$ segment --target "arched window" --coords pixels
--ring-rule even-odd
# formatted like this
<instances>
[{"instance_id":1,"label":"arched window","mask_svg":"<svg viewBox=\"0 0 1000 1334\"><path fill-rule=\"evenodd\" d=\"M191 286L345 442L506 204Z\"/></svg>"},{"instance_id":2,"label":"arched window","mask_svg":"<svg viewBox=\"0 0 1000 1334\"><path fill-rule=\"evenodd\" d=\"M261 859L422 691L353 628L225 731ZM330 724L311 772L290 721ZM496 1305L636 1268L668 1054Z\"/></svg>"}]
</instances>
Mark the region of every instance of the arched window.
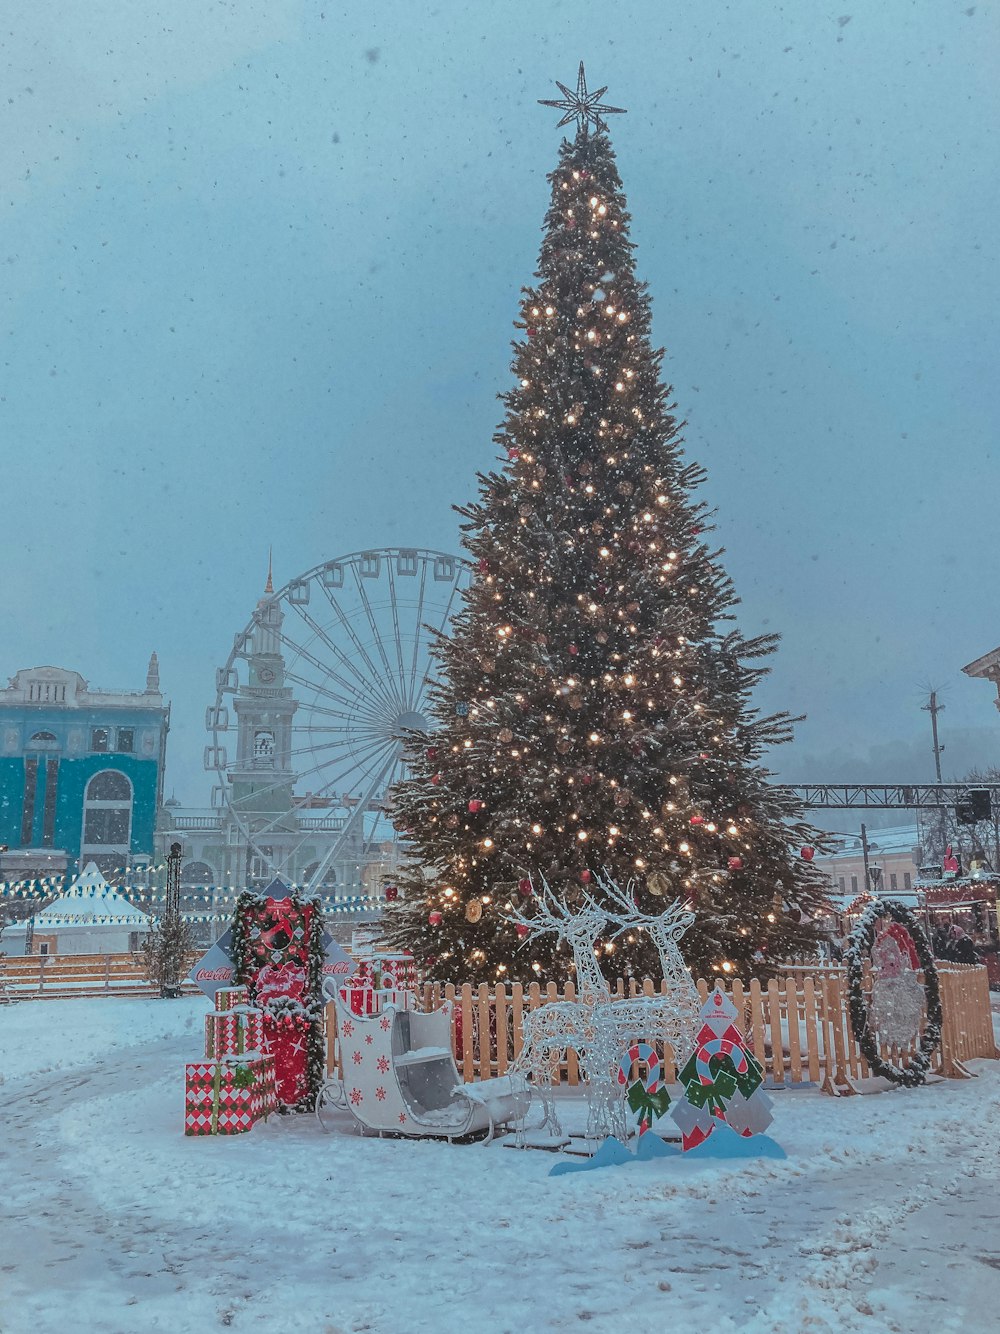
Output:
<instances>
[{"instance_id":1,"label":"arched window","mask_svg":"<svg viewBox=\"0 0 1000 1334\"><path fill-rule=\"evenodd\" d=\"M103 871L105 865L113 864L122 865L129 851L133 801L132 783L125 774L114 770L105 770L93 775L85 788L81 861L97 860Z\"/></svg>"},{"instance_id":2,"label":"arched window","mask_svg":"<svg viewBox=\"0 0 1000 1334\"><path fill-rule=\"evenodd\" d=\"M214 870L206 863L199 861L194 861L186 864L182 867L180 881L182 888L196 888L213 885L216 879Z\"/></svg>"},{"instance_id":3,"label":"arched window","mask_svg":"<svg viewBox=\"0 0 1000 1334\"><path fill-rule=\"evenodd\" d=\"M332 868L328 867L319 883L312 892L330 895L335 891L337 883L336 875ZM300 882L303 887L309 886L319 866L318 860L306 867L300 878Z\"/></svg>"},{"instance_id":4,"label":"arched window","mask_svg":"<svg viewBox=\"0 0 1000 1334\"><path fill-rule=\"evenodd\" d=\"M210 905L212 897L212 887L217 884L216 873L210 865L201 861L192 861L182 866L180 880L182 899L182 908L189 909L203 908Z\"/></svg>"},{"instance_id":5,"label":"arched window","mask_svg":"<svg viewBox=\"0 0 1000 1334\"><path fill-rule=\"evenodd\" d=\"M28 747L34 749L51 749L58 744L58 739L55 734L50 731L43 730L33 734L29 740Z\"/></svg>"}]
</instances>

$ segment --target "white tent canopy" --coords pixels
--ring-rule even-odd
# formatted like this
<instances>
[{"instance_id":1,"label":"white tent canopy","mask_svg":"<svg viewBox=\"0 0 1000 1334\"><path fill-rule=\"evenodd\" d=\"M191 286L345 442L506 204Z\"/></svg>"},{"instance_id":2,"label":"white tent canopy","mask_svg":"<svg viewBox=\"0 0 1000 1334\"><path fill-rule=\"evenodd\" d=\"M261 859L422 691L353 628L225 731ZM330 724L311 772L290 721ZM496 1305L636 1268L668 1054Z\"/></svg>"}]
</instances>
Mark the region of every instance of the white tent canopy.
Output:
<instances>
[{"instance_id":1,"label":"white tent canopy","mask_svg":"<svg viewBox=\"0 0 1000 1334\"><path fill-rule=\"evenodd\" d=\"M114 952L128 950L133 943L132 934L149 931L156 923L153 919L110 886L94 862L90 862L59 898L35 915L33 929L35 937L50 937L50 948L59 953ZM4 944L12 948L10 953L22 952L28 927L27 921L9 925L4 934Z\"/></svg>"},{"instance_id":2,"label":"white tent canopy","mask_svg":"<svg viewBox=\"0 0 1000 1334\"><path fill-rule=\"evenodd\" d=\"M35 916L35 931L52 929L63 926L80 926L117 924L128 925L133 929L149 926L150 916L136 907L109 885L94 862L89 862L80 875L72 882L63 895Z\"/></svg>"}]
</instances>

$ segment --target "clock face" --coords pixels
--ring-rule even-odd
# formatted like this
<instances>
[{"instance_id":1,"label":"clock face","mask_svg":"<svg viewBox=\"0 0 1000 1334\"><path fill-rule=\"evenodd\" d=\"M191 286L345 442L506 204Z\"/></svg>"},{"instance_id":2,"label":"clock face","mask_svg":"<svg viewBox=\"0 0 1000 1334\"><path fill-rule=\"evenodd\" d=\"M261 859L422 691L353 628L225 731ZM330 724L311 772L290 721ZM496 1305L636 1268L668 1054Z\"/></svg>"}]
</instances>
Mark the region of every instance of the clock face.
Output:
<instances>
[{"instance_id":1,"label":"clock face","mask_svg":"<svg viewBox=\"0 0 1000 1334\"><path fill-rule=\"evenodd\" d=\"M257 674L259 680L265 684L273 682L275 678L275 672L270 666L263 666L258 669Z\"/></svg>"}]
</instances>

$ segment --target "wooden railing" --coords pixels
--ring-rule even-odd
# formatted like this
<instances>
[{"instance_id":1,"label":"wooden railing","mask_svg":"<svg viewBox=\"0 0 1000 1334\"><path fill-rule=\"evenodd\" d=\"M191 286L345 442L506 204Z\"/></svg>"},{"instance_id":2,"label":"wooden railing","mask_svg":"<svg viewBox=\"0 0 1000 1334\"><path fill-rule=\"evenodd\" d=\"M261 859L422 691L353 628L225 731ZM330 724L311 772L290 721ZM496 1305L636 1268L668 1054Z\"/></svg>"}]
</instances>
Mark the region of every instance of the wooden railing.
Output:
<instances>
[{"instance_id":1,"label":"wooden railing","mask_svg":"<svg viewBox=\"0 0 1000 1334\"><path fill-rule=\"evenodd\" d=\"M765 982L735 980L725 989L740 1013L743 1030L769 1081L780 1088L813 1084L830 1093L851 1092L855 1081L869 1077L868 1067L852 1035L848 1013L846 972L841 966L826 966L813 976L801 972ZM551 1001L576 999L571 982L560 992L554 984L480 986L427 983L419 990L419 1008L432 1009L448 999L454 1003L453 1047L458 1068L467 1082L505 1073L521 1049L523 1015ZM934 1061L939 1074L961 1077L967 1060L999 1057L993 1036L986 968L947 964L938 969L944 1017L941 1048ZM560 1068L559 1079L571 1085L580 1083L579 1062L571 1050ZM672 1083L675 1076L675 1054L668 1044L654 1038L664 1064L664 1079ZM338 1058L332 1004L328 1009L328 1069L337 1069ZM618 980L612 995L654 995L653 983L647 980L641 988ZM882 1055L905 1064L908 1053L885 1050ZM696 984L703 999L708 997L709 985L703 979Z\"/></svg>"},{"instance_id":2,"label":"wooden railing","mask_svg":"<svg viewBox=\"0 0 1000 1334\"><path fill-rule=\"evenodd\" d=\"M159 992L146 978L142 956L134 953L109 954L7 956L3 964L5 988L15 998L61 999L73 996L154 996ZM185 993L197 994L198 988L185 980L181 987ZM183 970L184 976L198 956L194 954Z\"/></svg>"}]
</instances>

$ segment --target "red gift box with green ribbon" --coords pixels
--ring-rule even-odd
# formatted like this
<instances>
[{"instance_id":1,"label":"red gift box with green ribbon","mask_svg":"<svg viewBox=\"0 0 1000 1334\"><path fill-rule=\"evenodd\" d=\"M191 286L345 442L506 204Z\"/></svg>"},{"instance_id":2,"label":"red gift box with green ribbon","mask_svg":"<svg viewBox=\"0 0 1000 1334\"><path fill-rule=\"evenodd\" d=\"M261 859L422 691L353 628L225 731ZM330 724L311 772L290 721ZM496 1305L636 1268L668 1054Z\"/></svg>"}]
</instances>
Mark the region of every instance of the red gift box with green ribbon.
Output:
<instances>
[{"instance_id":1,"label":"red gift box with green ribbon","mask_svg":"<svg viewBox=\"0 0 1000 1334\"><path fill-rule=\"evenodd\" d=\"M185 1135L237 1134L250 1130L257 1120L265 1116L274 1108L276 1099L273 1057L267 1055L245 1060L234 1057L185 1065Z\"/></svg>"},{"instance_id":2,"label":"red gift box with green ribbon","mask_svg":"<svg viewBox=\"0 0 1000 1334\"><path fill-rule=\"evenodd\" d=\"M227 1011L210 1013L206 1017L205 1055L215 1060L228 1056L241 1056L249 1053L262 1054L266 1051L264 1033L264 1016L261 1010L243 1005Z\"/></svg>"},{"instance_id":3,"label":"red gift box with green ribbon","mask_svg":"<svg viewBox=\"0 0 1000 1334\"><path fill-rule=\"evenodd\" d=\"M249 989L245 986L236 986L217 989L214 996L215 1009L219 1012L226 1012L249 1004Z\"/></svg>"}]
</instances>

